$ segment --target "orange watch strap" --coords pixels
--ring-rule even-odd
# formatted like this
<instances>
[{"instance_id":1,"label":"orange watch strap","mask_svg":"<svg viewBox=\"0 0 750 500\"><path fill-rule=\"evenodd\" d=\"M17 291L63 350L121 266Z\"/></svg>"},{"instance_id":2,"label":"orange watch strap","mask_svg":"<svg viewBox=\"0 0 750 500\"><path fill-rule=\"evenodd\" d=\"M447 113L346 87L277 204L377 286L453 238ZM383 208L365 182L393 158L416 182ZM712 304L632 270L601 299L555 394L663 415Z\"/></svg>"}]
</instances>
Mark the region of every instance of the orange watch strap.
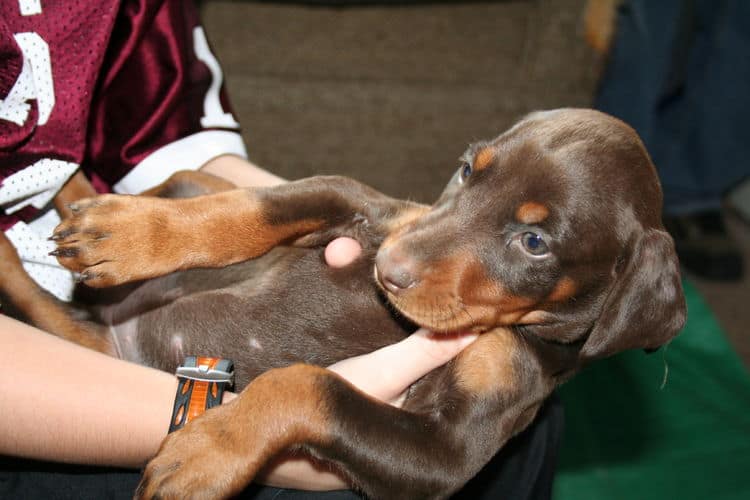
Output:
<instances>
[{"instance_id":1,"label":"orange watch strap","mask_svg":"<svg viewBox=\"0 0 750 500\"><path fill-rule=\"evenodd\" d=\"M182 428L186 423L202 414L208 409L221 404L224 391L233 384L233 363L229 360L220 358L188 356L185 361L177 370L178 386L170 424L169 433Z\"/></svg>"}]
</instances>

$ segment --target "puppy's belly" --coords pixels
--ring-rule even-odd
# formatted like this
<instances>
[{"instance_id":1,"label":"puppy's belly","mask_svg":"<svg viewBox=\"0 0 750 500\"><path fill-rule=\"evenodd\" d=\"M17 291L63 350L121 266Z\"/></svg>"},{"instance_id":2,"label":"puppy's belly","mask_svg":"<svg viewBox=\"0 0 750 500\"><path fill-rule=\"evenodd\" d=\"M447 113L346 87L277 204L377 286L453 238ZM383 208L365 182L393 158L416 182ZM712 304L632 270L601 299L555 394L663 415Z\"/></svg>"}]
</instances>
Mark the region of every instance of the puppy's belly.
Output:
<instances>
[{"instance_id":1,"label":"puppy's belly","mask_svg":"<svg viewBox=\"0 0 750 500\"><path fill-rule=\"evenodd\" d=\"M175 332L168 340L168 349L164 351L162 362L158 363L149 362L142 349L143 341L139 337L142 333L139 332L139 327L140 317L136 316L117 324L108 324L109 331L113 339L118 358L143 365L148 365L160 368L165 364L169 366L177 366L186 356L183 339L180 334Z\"/></svg>"},{"instance_id":2,"label":"puppy's belly","mask_svg":"<svg viewBox=\"0 0 750 500\"><path fill-rule=\"evenodd\" d=\"M120 311L129 310L126 316L114 314L112 330L123 358L171 372L187 354L231 358L235 363L237 383L241 387L263 371L297 362L305 362L325 366L340 359L367 352L403 338L414 326L401 324L383 304L371 277L372 256L368 255L344 269L333 269L325 265L321 249L281 248L262 258L221 269L186 271L148 282L129 296L131 304L120 303Z\"/></svg>"}]
</instances>

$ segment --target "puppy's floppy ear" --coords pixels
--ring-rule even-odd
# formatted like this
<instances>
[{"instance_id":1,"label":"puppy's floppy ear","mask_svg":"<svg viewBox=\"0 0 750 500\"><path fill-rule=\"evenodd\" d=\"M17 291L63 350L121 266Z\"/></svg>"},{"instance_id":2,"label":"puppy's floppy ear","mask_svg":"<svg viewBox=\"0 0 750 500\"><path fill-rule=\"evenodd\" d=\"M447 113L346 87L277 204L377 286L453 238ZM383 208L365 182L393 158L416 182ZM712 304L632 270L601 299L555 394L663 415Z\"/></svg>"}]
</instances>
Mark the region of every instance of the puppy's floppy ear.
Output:
<instances>
[{"instance_id":1,"label":"puppy's floppy ear","mask_svg":"<svg viewBox=\"0 0 750 500\"><path fill-rule=\"evenodd\" d=\"M657 349L675 336L684 325L686 318L686 306L682 288L678 261L671 238L664 230L648 229L638 239L611 289L600 316L580 351L580 359L585 362L595 359L606 357L627 349L638 348L649 350Z\"/></svg>"}]
</instances>

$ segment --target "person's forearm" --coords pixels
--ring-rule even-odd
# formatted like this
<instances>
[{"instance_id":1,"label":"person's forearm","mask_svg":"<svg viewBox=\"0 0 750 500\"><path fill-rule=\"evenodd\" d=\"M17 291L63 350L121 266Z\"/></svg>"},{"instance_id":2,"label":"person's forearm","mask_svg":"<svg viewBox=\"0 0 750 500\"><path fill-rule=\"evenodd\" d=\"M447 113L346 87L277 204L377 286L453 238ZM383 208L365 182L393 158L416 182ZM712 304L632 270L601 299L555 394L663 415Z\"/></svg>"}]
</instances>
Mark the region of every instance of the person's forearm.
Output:
<instances>
[{"instance_id":1,"label":"person's forearm","mask_svg":"<svg viewBox=\"0 0 750 500\"><path fill-rule=\"evenodd\" d=\"M267 171L249 161L234 155L221 155L211 160L201 167L201 171L212 174L227 180L240 187L260 187L277 185L286 182L286 180Z\"/></svg>"},{"instance_id":2,"label":"person's forearm","mask_svg":"<svg viewBox=\"0 0 750 500\"><path fill-rule=\"evenodd\" d=\"M140 468L154 455L167 432L177 385L176 378L170 374L106 356L55 337L0 314L0 330L6 352L0 384L3 412L0 427L0 454L68 463L103 465ZM265 477L268 483L279 486L321 490L347 487L337 476L318 469L305 459L288 459ZM231 393L227 393L225 400L236 396Z\"/></svg>"},{"instance_id":3,"label":"person's forearm","mask_svg":"<svg viewBox=\"0 0 750 500\"><path fill-rule=\"evenodd\" d=\"M177 384L175 377L167 373L112 358L62 340L4 316L0 315L0 332L5 352L0 387L2 418L0 426L0 454L71 463L140 467L155 454L167 431Z\"/></svg>"}]
</instances>

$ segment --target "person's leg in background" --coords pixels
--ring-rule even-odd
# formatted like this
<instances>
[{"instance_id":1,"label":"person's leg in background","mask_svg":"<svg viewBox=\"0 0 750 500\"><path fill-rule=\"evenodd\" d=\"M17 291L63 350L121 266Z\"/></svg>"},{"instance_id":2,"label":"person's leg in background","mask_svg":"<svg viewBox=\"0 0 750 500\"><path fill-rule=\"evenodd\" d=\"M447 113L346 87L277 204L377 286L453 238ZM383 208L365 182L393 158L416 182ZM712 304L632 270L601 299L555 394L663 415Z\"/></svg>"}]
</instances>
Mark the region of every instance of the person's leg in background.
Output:
<instances>
[{"instance_id":1,"label":"person's leg in background","mask_svg":"<svg viewBox=\"0 0 750 500\"><path fill-rule=\"evenodd\" d=\"M750 110L750 95L746 90L750 82L750 60L746 56L750 47L750 3L739 0L668 0L657 2L645 0L627 0L620 6L616 34L596 103L597 108L621 118L633 126L641 135L659 171L665 197L665 223L673 236L683 266L701 276L714 279L739 279L742 274L742 257L736 245L727 233L721 214L723 200L729 191L750 174L750 145L744 120Z\"/></svg>"}]
</instances>

